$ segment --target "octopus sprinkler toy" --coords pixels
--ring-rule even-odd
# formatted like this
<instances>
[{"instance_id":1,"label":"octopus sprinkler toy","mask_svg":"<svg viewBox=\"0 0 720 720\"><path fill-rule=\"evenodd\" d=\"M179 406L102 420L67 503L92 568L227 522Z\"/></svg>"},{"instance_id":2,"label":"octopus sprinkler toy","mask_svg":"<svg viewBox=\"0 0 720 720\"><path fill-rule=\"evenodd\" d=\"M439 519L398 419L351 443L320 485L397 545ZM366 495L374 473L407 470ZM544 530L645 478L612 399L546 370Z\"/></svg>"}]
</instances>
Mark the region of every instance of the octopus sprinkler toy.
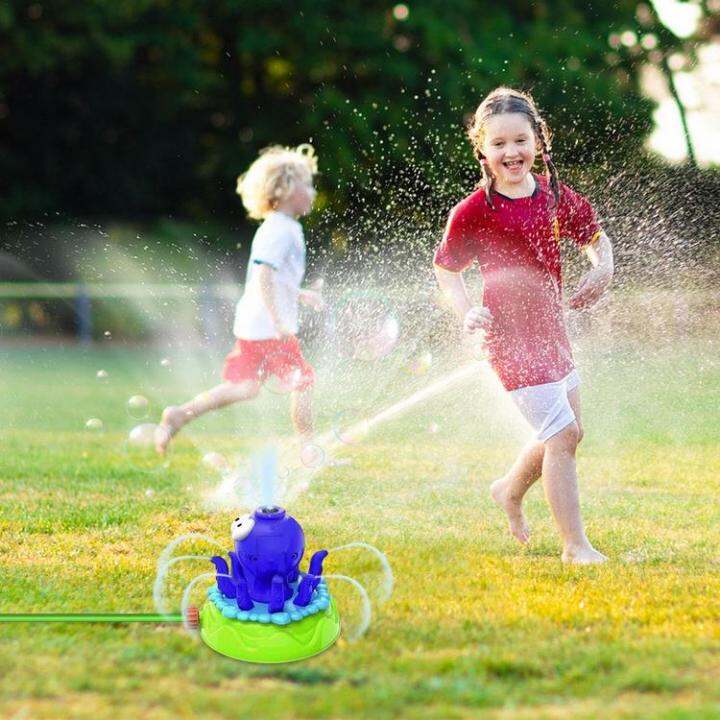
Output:
<instances>
[{"instance_id":1,"label":"octopus sprinkler toy","mask_svg":"<svg viewBox=\"0 0 720 720\"><path fill-rule=\"evenodd\" d=\"M394 582L392 570L384 553L368 543L357 541L315 552L309 560L307 572L300 569L305 551L305 536L298 521L272 502L275 481L276 454L270 450L257 458L254 468L259 479L264 503L252 513L236 517L231 524L232 549L227 557L205 554L174 554L181 544L190 541L223 548L223 544L202 533L192 532L174 538L160 554L152 592L156 613L90 611L81 613L0 613L0 622L125 623L179 623L217 652L238 660L256 663L283 663L306 659L322 652L334 644L340 635L340 617L336 603L329 591L327 581L349 583L360 598L359 618L345 623L344 637L349 643L358 640L369 629L372 613L370 597L364 585L349 575L333 573L323 575L323 563L329 554L335 559L345 550L369 552L380 565L382 581L376 600L381 603L390 599ZM179 613L173 611L166 596L166 577L180 562L212 562L215 571L196 574L184 587ZM201 610L191 604L191 594L196 585L213 581Z\"/></svg>"},{"instance_id":2,"label":"octopus sprinkler toy","mask_svg":"<svg viewBox=\"0 0 720 720\"><path fill-rule=\"evenodd\" d=\"M192 621L199 625L201 638L210 647L221 654L240 660L261 663L278 663L304 659L320 653L334 644L340 634L340 620L336 606L322 577L322 564L329 551L320 549L311 556L307 572L301 572L300 566L305 550L305 538L301 525L281 507L259 507L254 513L234 518L231 527L231 535L235 548L228 553L230 565L224 557L214 556L210 559L216 570L216 585L210 588L207 601Z\"/></svg>"},{"instance_id":3,"label":"octopus sprinkler toy","mask_svg":"<svg viewBox=\"0 0 720 720\"><path fill-rule=\"evenodd\" d=\"M188 540L216 543L213 539L198 533L189 533L171 541L160 556L153 592L157 613L100 612L68 613L0 613L0 622L127 623L182 623L215 651L235 659L256 663L283 663L306 659L322 652L334 644L340 633L340 620L337 606L328 589L326 578L350 583L360 595L362 612L355 632L345 636L351 643L363 635L370 625L371 605L367 590L355 578L340 574L323 575L323 562L330 552L321 549L310 557L307 573L299 569L306 548L304 534L298 522L278 506L261 506L254 513L235 518L230 528L235 549L228 553L230 564L222 556L174 555L175 547ZM168 571L180 561L212 561L216 572L196 575L184 588L180 614L170 612L165 603L163 589ZM370 551L380 563L384 580L380 602L386 601L392 593L393 579L392 571L385 555L373 546L363 542L353 542L331 549L332 555L349 549ZM190 594L196 583L210 579L215 581L201 610L189 604Z\"/></svg>"}]
</instances>

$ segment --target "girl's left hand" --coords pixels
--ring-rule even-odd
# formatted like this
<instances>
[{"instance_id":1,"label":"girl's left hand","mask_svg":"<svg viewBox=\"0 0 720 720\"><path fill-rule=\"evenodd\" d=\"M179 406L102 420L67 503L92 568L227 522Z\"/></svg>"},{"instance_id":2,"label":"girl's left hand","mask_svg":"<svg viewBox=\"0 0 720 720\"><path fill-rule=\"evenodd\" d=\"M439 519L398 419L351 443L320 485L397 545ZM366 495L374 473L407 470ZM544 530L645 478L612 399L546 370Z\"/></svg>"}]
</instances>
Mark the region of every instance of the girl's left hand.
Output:
<instances>
[{"instance_id":1,"label":"girl's left hand","mask_svg":"<svg viewBox=\"0 0 720 720\"><path fill-rule=\"evenodd\" d=\"M581 279L575 291L570 298L568 302L570 308L576 310L590 307L596 303L602 295L608 286L612 278L612 274L594 268L585 274Z\"/></svg>"}]
</instances>

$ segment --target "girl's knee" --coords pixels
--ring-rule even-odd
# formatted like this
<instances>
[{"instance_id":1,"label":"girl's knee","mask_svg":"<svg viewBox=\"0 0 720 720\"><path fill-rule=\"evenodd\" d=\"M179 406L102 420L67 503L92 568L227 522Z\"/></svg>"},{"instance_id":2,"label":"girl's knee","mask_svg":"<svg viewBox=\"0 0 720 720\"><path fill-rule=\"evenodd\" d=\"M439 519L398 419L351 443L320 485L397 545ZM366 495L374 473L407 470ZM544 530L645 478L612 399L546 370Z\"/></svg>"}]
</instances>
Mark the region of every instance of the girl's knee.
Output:
<instances>
[{"instance_id":1,"label":"girl's knee","mask_svg":"<svg viewBox=\"0 0 720 720\"><path fill-rule=\"evenodd\" d=\"M549 447L566 450L575 450L582 437L582 431L577 422L572 422L546 441L546 445Z\"/></svg>"}]
</instances>

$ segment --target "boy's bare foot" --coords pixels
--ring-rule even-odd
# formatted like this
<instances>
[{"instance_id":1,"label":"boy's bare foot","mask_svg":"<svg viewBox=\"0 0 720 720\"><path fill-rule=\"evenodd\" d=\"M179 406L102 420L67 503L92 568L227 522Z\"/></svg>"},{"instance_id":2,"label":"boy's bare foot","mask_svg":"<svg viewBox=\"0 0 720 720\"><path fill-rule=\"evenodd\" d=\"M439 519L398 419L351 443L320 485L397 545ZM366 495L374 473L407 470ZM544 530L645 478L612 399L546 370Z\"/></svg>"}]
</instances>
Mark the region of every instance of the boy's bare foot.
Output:
<instances>
[{"instance_id":1,"label":"boy's bare foot","mask_svg":"<svg viewBox=\"0 0 720 720\"><path fill-rule=\"evenodd\" d=\"M155 432L155 446L156 450L159 454L164 455L170 442L174 436L182 427L188 419L185 412L179 407L175 406L169 406L163 411L161 421L158 425Z\"/></svg>"},{"instance_id":2,"label":"boy's bare foot","mask_svg":"<svg viewBox=\"0 0 720 720\"><path fill-rule=\"evenodd\" d=\"M508 518L511 533L515 536L517 540L523 544L527 544L530 537L530 531L522 509L522 501L511 497L510 492L506 478L503 477L493 482L490 487L490 493L493 499L505 512Z\"/></svg>"},{"instance_id":3,"label":"boy's bare foot","mask_svg":"<svg viewBox=\"0 0 720 720\"><path fill-rule=\"evenodd\" d=\"M562 554L562 562L569 564L579 564L581 565L600 564L605 562L609 559L604 555L595 549L590 545L579 548L566 547Z\"/></svg>"}]
</instances>

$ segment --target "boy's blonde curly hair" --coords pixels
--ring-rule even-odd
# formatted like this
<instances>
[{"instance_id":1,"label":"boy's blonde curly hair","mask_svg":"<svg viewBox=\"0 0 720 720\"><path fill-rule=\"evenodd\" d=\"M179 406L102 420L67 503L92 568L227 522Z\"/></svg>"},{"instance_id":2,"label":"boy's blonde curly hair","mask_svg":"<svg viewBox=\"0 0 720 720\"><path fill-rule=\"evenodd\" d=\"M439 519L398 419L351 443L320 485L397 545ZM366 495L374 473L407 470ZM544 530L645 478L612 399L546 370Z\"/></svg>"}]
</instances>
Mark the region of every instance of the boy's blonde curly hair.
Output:
<instances>
[{"instance_id":1,"label":"boy's blonde curly hair","mask_svg":"<svg viewBox=\"0 0 720 720\"><path fill-rule=\"evenodd\" d=\"M295 191L298 183L312 184L313 177L318 171L317 158L313 147L308 144L302 144L295 148L285 147L277 145L264 149L246 172L238 177L236 193L240 196L250 217L259 220L264 218Z\"/></svg>"}]
</instances>

